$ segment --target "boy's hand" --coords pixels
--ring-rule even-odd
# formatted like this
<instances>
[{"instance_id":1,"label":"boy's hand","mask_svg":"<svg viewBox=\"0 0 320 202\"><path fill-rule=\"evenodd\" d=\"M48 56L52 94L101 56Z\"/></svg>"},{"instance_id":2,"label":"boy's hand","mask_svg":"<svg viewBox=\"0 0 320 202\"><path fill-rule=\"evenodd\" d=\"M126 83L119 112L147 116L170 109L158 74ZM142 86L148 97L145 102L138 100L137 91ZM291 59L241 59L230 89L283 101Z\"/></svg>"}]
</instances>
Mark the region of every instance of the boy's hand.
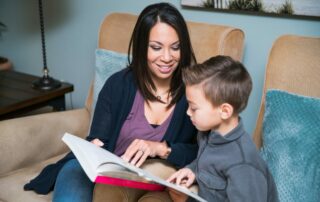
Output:
<instances>
[{"instance_id":1,"label":"boy's hand","mask_svg":"<svg viewBox=\"0 0 320 202\"><path fill-rule=\"evenodd\" d=\"M191 169L187 168L183 168L176 172L167 179L168 182L175 183L175 184L187 187L187 188L191 186L195 180L195 175L192 171Z\"/></svg>"},{"instance_id":2,"label":"boy's hand","mask_svg":"<svg viewBox=\"0 0 320 202\"><path fill-rule=\"evenodd\" d=\"M178 185L183 186L187 188L195 181L195 174L188 168L183 168L176 172L167 179L168 182L174 183ZM188 196L184 194L173 189L170 189L169 187L168 191L171 198L174 202L183 202L187 201L188 197Z\"/></svg>"}]
</instances>

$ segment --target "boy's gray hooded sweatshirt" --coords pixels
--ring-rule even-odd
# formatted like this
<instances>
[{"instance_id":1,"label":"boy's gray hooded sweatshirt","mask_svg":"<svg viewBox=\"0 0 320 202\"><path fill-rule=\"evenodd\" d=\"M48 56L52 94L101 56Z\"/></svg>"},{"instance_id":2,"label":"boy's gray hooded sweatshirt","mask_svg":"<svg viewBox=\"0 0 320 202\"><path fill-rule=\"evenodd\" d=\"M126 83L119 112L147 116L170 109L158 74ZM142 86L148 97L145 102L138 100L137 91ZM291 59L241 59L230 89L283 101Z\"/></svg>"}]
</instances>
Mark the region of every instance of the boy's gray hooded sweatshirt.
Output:
<instances>
[{"instance_id":1,"label":"boy's gray hooded sweatshirt","mask_svg":"<svg viewBox=\"0 0 320 202\"><path fill-rule=\"evenodd\" d=\"M248 133L246 133L243 127L242 121L240 121L237 127L224 136L212 131L208 133L199 132L198 137L199 150L197 157L192 163L187 166L189 168L195 173L197 182L199 186L199 195L209 201L216 201L271 202L278 202L278 197L276 187L271 174L269 171L265 162L260 156L256 147Z\"/></svg>"}]
</instances>

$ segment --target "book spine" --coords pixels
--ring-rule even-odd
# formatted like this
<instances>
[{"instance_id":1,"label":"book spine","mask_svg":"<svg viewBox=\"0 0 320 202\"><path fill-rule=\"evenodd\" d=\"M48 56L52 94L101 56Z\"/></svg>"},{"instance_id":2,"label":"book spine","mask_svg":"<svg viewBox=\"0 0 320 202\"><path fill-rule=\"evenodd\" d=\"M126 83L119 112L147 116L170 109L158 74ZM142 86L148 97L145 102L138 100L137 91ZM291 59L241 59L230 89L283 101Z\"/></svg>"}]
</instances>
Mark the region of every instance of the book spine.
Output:
<instances>
[{"instance_id":1,"label":"book spine","mask_svg":"<svg viewBox=\"0 0 320 202\"><path fill-rule=\"evenodd\" d=\"M141 182L130 180L117 178L105 176L97 176L95 180L95 183L106 184L117 186L122 186L132 188L145 190L152 191L163 191L165 188L165 186L158 184L151 183Z\"/></svg>"}]
</instances>

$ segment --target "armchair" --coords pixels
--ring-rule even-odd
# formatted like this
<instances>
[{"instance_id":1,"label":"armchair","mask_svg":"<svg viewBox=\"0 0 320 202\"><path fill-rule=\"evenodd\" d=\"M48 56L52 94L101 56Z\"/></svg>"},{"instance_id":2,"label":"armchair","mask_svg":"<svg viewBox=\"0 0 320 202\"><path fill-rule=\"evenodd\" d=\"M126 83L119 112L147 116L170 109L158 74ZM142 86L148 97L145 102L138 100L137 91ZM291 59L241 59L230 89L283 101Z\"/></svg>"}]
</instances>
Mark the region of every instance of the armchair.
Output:
<instances>
[{"instance_id":1,"label":"armchair","mask_svg":"<svg viewBox=\"0 0 320 202\"><path fill-rule=\"evenodd\" d=\"M62 143L61 138L65 131L79 136L83 138L87 135L89 129L93 102L93 82L92 82L84 108L67 111L50 113L2 121L0 121L0 151L1 155L0 164L0 201L13 201L17 202L21 201L26 202L30 201L35 202L51 201L51 194L45 195L39 195L31 191L23 191L23 185L36 176L44 166L57 161L68 151L67 147ZM241 61L244 42L244 34L242 30L232 27L192 22L188 22L193 47L198 61L201 62L211 56L221 54L230 56ZM113 13L106 17L102 22L99 33L98 48L106 49L126 54L131 34L129 30L133 30L137 16L131 14L119 13ZM104 197L99 197L99 190L94 189L97 200ZM165 177L168 175L160 175Z\"/></svg>"},{"instance_id":2,"label":"armchair","mask_svg":"<svg viewBox=\"0 0 320 202\"><path fill-rule=\"evenodd\" d=\"M256 144L259 149L261 148L261 155L265 159L274 178L276 183L280 201L320 201L319 189L320 185L319 165L320 161L319 155L320 149L320 128L319 124L320 120L320 65L320 38L289 35L285 35L278 38L274 43L271 49L266 70L261 106L256 126L253 137Z\"/></svg>"}]
</instances>

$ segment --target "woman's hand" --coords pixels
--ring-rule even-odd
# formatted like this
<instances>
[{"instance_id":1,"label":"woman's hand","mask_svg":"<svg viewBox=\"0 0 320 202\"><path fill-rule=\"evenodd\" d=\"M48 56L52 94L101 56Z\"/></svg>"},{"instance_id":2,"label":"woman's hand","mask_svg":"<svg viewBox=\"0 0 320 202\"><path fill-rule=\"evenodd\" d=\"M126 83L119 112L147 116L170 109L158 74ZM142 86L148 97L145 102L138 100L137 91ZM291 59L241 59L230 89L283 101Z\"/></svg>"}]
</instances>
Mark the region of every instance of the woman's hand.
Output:
<instances>
[{"instance_id":1,"label":"woman's hand","mask_svg":"<svg viewBox=\"0 0 320 202\"><path fill-rule=\"evenodd\" d=\"M128 162L138 167L140 167L149 156L153 157L157 156L164 157L168 155L168 151L172 151L168 147L166 143L167 142L156 142L138 139L135 139L130 145L122 156L123 159Z\"/></svg>"},{"instance_id":2,"label":"woman's hand","mask_svg":"<svg viewBox=\"0 0 320 202\"><path fill-rule=\"evenodd\" d=\"M97 138L94 139L90 142L100 147L102 147L104 144L102 141Z\"/></svg>"}]
</instances>

